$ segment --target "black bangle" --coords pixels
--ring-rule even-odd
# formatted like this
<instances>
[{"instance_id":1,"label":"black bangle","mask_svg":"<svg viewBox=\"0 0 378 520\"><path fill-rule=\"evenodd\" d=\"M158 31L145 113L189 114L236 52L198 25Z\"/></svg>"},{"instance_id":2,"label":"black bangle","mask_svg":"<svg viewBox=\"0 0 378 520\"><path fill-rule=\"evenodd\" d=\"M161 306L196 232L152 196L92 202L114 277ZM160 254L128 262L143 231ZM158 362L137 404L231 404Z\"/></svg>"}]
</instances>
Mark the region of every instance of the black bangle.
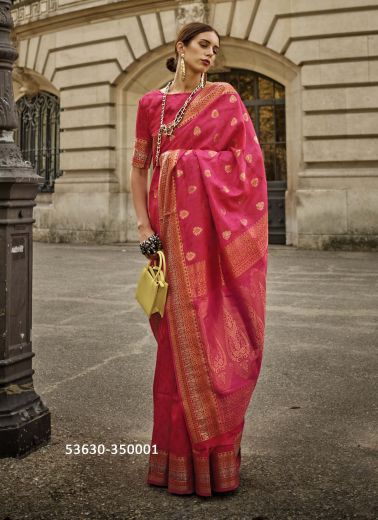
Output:
<instances>
[{"instance_id":1,"label":"black bangle","mask_svg":"<svg viewBox=\"0 0 378 520\"><path fill-rule=\"evenodd\" d=\"M139 244L140 246L141 251L143 255L152 255L156 253L157 251L162 249L162 244L160 238L158 234L154 234Z\"/></svg>"}]
</instances>

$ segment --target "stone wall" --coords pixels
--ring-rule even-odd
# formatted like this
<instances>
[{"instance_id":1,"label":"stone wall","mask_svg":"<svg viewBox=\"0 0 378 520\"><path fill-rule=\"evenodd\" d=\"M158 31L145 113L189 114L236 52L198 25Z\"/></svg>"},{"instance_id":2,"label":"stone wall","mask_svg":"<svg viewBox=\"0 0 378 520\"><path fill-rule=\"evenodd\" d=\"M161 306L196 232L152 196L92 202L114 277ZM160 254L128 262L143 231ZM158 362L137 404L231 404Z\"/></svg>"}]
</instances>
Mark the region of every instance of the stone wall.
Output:
<instances>
[{"instance_id":1,"label":"stone wall","mask_svg":"<svg viewBox=\"0 0 378 520\"><path fill-rule=\"evenodd\" d=\"M61 166L65 174L57 180L54 195L39 195L36 214L35 238L42 240L114 242L137 239L129 186L130 165L137 101L146 91L160 87L173 76L165 67L165 59L172 55L177 23L198 18L213 25L222 36L220 60L223 66L243 68L263 73L285 85L287 138L288 182L286 197L286 243L307 248L376 248L378 235L378 126L377 122L378 100L378 2L357 0L238 0L234 2L197 2L87 1L57 0L49 13L20 18L20 8L14 5L14 15L19 54L15 76L15 92L17 97L27 90L27 76L42 88L59 93L61 105Z\"/></svg>"}]
</instances>

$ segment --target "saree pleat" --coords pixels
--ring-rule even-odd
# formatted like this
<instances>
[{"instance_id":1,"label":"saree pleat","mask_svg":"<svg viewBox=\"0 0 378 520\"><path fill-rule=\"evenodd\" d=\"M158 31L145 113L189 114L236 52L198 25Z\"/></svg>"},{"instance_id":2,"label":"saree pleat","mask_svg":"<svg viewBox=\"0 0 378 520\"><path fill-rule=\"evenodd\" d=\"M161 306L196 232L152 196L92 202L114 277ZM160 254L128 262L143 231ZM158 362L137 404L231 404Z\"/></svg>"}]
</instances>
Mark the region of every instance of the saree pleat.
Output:
<instances>
[{"instance_id":1,"label":"saree pleat","mask_svg":"<svg viewBox=\"0 0 378 520\"><path fill-rule=\"evenodd\" d=\"M158 325L156 315L151 316L151 325L157 336L158 347L153 388L154 406L154 425L151 443L152 450L150 456L147 483L154 485L167 487L170 493L181 494L188 494L195 493L201 496L211 496L214 491L222 492L236 489L239 485L239 471L241 459L240 450L240 444L244 422L235 430L206 443L193 446L188 435L182 402L178 392L168 333L168 319L166 314Z\"/></svg>"},{"instance_id":2,"label":"saree pleat","mask_svg":"<svg viewBox=\"0 0 378 520\"><path fill-rule=\"evenodd\" d=\"M151 315L150 324L158 345L153 389L154 407L154 424L151 445L157 447L150 454L147 481L150 485L166 486L171 493L211 496L213 492L225 492L239 487L241 456L240 447L245 415L260 373L264 340L268 232L267 189L261 150L249 116L238 94L230 84L218 82L207 86L194 97L173 137L163 140L159 164L155 166L149 192L148 209L151 226L161 237L167 262L167 279L169 286L164 318L157 314ZM140 125L143 105L151 134L138 133L133 164L146 165L153 155L160 112L160 93L152 91L140 104L138 115Z\"/></svg>"}]
</instances>

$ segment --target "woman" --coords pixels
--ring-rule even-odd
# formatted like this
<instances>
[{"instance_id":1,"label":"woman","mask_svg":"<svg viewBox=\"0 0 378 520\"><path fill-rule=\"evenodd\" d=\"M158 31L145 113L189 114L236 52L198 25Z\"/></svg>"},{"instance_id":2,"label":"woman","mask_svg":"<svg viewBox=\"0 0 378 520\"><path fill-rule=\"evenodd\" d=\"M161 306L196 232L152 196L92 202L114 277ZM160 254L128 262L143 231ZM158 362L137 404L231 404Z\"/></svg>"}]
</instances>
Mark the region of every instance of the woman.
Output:
<instances>
[{"instance_id":1,"label":"woman","mask_svg":"<svg viewBox=\"0 0 378 520\"><path fill-rule=\"evenodd\" d=\"M205 82L206 72L214 63L219 47L219 35L210 25L191 23L181 29L175 44L176 58L167 59L167 67L176 74L164 89L147 92L139 101L131 176L131 186L142 251L153 263L158 249L163 249L167 263L167 280L169 287L164 316L152 314L150 324L158 345L153 391L154 403L154 424L151 445L156 445L156 453L151 453L147 481L150 485L167 486L170 493L206 496L235 489L239 486L240 446L245 414L260 371L264 339L268 228L266 180L261 151L249 114L235 89L226 82ZM154 167L147 203L147 171L152 159Z\"/></svg>"}]
</instances>

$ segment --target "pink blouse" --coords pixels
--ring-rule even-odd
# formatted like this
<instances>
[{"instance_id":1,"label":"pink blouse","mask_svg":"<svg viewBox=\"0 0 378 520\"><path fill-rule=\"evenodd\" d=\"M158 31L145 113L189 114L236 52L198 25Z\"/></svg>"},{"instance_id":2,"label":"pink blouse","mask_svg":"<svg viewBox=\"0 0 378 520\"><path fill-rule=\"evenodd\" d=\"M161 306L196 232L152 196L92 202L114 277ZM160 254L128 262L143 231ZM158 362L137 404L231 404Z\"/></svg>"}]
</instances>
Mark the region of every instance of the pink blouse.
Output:
<instances>
[{"instance_id":1,"label":"pink blouse","mask_svg":"<svg viewBox=\"0 0 378 520\"><path fill-rule=\"evenodd\" d=\"M152 90L143 95L138 102L138 106L135 129L135 140L132 161L132 165L139 168L148 169L151 163L152 157L156 152L156 138L160 124L161 110L163 94L160 90ZM167 95L165 108L164 123L173 120L179 110L191 92L181 92ZM191 98L194 99L200 91L200 90Z\"/></svg>"}]
</instances>

